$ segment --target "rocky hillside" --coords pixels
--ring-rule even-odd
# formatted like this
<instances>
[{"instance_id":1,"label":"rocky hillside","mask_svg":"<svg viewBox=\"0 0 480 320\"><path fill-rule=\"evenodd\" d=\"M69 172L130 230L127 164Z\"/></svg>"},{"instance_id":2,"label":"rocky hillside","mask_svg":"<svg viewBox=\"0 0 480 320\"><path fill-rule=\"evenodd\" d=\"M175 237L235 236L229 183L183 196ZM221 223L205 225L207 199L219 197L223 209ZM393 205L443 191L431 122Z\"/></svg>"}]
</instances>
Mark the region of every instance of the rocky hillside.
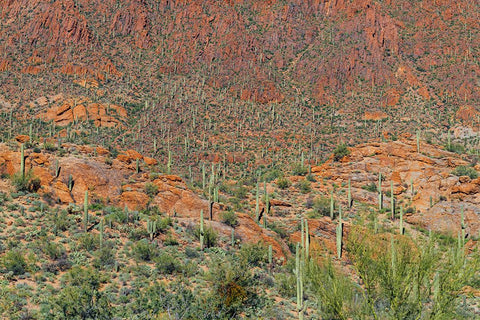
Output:
<instances>
[{"instance_id":1,"label":"rocky hillside","mask_svg":"<svg viewBox=\"0 0 480 320\"><path fill-rule=\"evenodd\" d=\"M180 319L186 303L205 316L187 313L194 319L212 319L243 312L232 317L262 316L269 319L287 319L303 314L309 319L340 313L353 314L369 304L368 300L353 300L336 311L322 308L315 299L327 303L324 294L330 295L329 285L339 286L338 298L345 299L346 292L360 292L368 278L361 267L368 257L366 250L372 244L389 259L395 254L403 255L397 264L405 273L395 285L404 286L411 267L427 268L425 276L433 282L439 269L428 258L451 267L442 294L452 297L454 302L465 296L462 306L438 301L428 293L432 288L423 284L421 288L429 301L440 304L452 315L464 314L466 319L478 316L477 303L480 295L474 268L480 223L477 210L479 181L475 157L459 155L422 141L405 138L394 141L364 144L349 148L338 148L327 162L309 169L300 165L291 175L276 171L267 172L262 184L250 179L237 180L222 178L223 173L214 167L205 180L199 177L185 180L163 169L156 160L132 150L121 151L116 155L101 147L31 141L28 136L18 136L15 141L0 145L1 180L0 191L1 198L0 271L4 280L0 288L5 302L0 308L3 317L8 314L17 319L65 319L90 312L87 318L135 316L155 320L154 314L167 319ZM297 244L301 244L305 276L305 311L295 304L295 273L298 268L291 265L299 249ZM417 311L418 304L412 304L409 312L436 312L427 304ZM395 315L378 305L374 311L386 319ZM80 307L71 294L92 302L89 308ZM398 254L382 244L390 237L398 246ZM329 263L333 263L337 271L318 283L318 277L326 277ZM205 229L203 241L198 233L203 223ZM160 300L151 300L158 291L163 292ZM440 254L445 250L453 250L453 256ZM205 304L204 299L214 298L214 304Z\"/></svg>"}]
</instances>

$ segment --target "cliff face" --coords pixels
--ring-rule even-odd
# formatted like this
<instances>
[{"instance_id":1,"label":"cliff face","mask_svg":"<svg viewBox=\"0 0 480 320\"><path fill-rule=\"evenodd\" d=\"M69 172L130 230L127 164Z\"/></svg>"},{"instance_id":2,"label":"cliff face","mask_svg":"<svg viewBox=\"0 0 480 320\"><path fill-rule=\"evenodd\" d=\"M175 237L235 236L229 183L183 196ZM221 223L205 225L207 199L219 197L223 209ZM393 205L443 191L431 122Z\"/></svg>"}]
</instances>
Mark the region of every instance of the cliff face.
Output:
<instances>
[{"instance_id":1,"label":"cliff face","mask_svg":"<svg viewBox=\"0 0 480 320\"><path fill-rule=\"evenodd\" d=\"M48 76L52 70L67 62L93 69L95 62L107 60L126 74L141 78L158 72L183 74L197 72L210 78L210 85L216 88L226 88L241 98L260 102L281 101L300 93L318 104L341 102L355 95L362 95L368 88L377 105L396 106L411 89L417 97L426 101L478 100L480 94L476 82L480 70L475 61L479 46L479 2L442 0L438 1L350 1L176 1L129 0L121 1L78 1L10 0L0 3L2 57L0 68L2 72L6 70L32 73L32 65L43 65L44 69L33 71ZM35 63L27 59L18 59L20 51L24 57L37 56ZM141 65L147 71L138 74ZM397 93L392 99L391 91Z\"/></svg>"}]
</instances>

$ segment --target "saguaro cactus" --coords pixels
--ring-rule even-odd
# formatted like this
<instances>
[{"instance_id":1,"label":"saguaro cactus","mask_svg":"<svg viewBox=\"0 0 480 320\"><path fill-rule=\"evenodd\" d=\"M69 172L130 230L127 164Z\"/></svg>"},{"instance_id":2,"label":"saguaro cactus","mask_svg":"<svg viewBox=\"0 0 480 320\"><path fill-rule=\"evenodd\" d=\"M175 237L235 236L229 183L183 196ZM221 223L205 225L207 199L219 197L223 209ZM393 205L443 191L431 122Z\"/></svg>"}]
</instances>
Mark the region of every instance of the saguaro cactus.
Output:
<instances>
[{"instance_id":1,"label":"saguaro cactus","mask_svg":"<svg viewBox=\"0 0 480 320\"><path fill-rule=\"evenodd\" d=\"M334 202L333 193L333 189L332 189L330 197L330 217L333 221L334 215Z\"/></svg>"},{"instance_id":2,"label":"saguaro cactus","mask_svg":"<svg viewBox=\"0 0 480 320\"><path fill-rule=\"evenodd\" d=\"M87 232L88 218L88 190L85 191L84 206L84 232Z\"/></svg>"},{"instance_id":3,"label":"saguaro cactus","mask_svg":"<svg viewBox=\"0 0 480 320\"><path fill-rule=\"evenodd\" d=\"M400 210L400 222L399 226L400 230L400 234L403 235L404 233L403 218L403 208L401 205Z\"/></svg>"},{"instance_id":4,"label":"saguaro cactus","mask_svg":"<svg viewBox=\"0 0 480 320\"><path fill-rule=\"evenodd\" d=\"M296 266L295 270L297 289L297 309L299 317L300 320L303 320L303 314L306 308L305 307L303 299L304 290L303 289L303 263L301 260L301 254L300 245L301 244L297 243L296 250Z\"/></svg>"},{"instance_id":5,"label":"saguaro cactus","mask_svg":"<svg viewBox=\"0 0 480 320\"><path fill-rule=\"evenodd\" d=\"M26 178L25 177L25 162L24 149L24 145L22 142L21 147L21 168L20 168L22 179Z\"/></svg>"},{"instance_id":6,"label":"saguaro cactus","mask_svg":"<svg viewBox=\"0 0 480 320\"><path fill-rule=\"evenodd\" d=\"M103 247L104 237L104 221L103 219L100 221L99 228L100 233L99 237L100 247Z\"/></svg>"},{"instance_id":7,"label":"saguaro cactus","mask_svg":"<svg viewBox=\"0 0 480 320\"><path fill-rule=\"evenodd\" d=\"M259 220L259 215L260 211L259 206L259 183L257 180L256 189L256 202L255 213L256 221L258 224Z\"/></svg>"},{"instance_id":8,"label":"saguaro cactus","mask_svg":"<svg viewBox=\"0 0 480 320\"><path fill-rule=\"evenodd\" d=\"M341 210L339 210L339 216L338 223L336 229L336 240L337 254L337 258L340 259L341 259L342 253L342 242L343 230L343 226Z\"/></svg>"},{"instance_id":9,"label":"saguaro cactus","mask_svg":"<svg viewBox=\"0 0 480 320\"><path fill-rule=\"evenodd\" d=\"M383 202L382 187L381 185L382 181L382 175L380 171L379 175L378 188L378 196L379 206L379 210L382 210L383 206Z\"/></svg>"},{"instance_id":10,"label":"saguaro cactus","mask_svg":"<svg viewBox=\"0 0 480 320\"><path fill-rule=\"evenodd\" d=\"M391 208L391 219L394 220L395 220L395 202L393 186L393 181L391 181L390 184L390 190Z\"/></svg>"},{"instance_id":11,"label":"saguaro cactus","mask_svg":"<svg viewBox=\"0 0 480 320\"><path fill-rule=\"evenodd\" d=\"M348 182L348 195L347 193L348 199L348 206L349 210L351 208L353 204L351 190L351 179L349 179Z\"/></svg>"},{"instance_id":12,"label":"saguaro cactus","mask_svg":"<svg viewBox=\"0 0 480 320\"><path fill-rule=\"evenodd\" d=\"M156 221L147 220L147 230L150 236L150 240L151 242L154 238L155 234L157 230L157 226Z\"/></svg>"},{"instance_id":13,"label":"saguaro cactus","mask_svg":"<svg viewBox=\"0 0 480 320\"><path fill-rule=\"evenodd\" d=\"M200 249L203 250L204 248L204 225L203 208L200 213Z\"/></svg>"}]
</instances>

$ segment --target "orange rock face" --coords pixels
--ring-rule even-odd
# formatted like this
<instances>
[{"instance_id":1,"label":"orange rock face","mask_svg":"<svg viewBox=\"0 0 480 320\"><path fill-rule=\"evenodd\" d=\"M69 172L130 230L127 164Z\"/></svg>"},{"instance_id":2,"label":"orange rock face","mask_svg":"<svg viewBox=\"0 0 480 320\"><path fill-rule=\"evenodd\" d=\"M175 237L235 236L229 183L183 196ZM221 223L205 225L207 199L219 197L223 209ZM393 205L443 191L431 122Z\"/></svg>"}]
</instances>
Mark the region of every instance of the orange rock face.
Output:
<instances>
[{"instance_id":1,"label":"orange rock face","mask_svg":"<svg viewBox=\"0 0 480 320\"><path fill-rule=\"evenodd\" d=\"M93 120L95 125L101 127L111 127L122 126L126 119L127 113L124 108L116 105L107 105L95 103L89 103L85 101L80 101L77 105L77 102L68 101L61 105L50 108L41 113L37 114L37 117L45 121L54 121L56 125L65 126L75 121L84 121Z\"/></svg>"},{"instance_id":2,"label":"orange rock face","mask_svg":"<svg viewBox=\"0 0 480 320\"><path fill-rule=\"evenodd\" d=\"M393 182L394 192L397 203L401 203L406 208L410 207L413 212L406 220L411 223L418 224L427 229L455 234L460 230L460 209L463 204L468 220L468 231L475 235L480 229L480 219L475 208L479 205L480 179L471 179L467 177L458 177L452 174L455 167L469 164L456 154L441 150L436 146L420 143L421 154L417 152L415 140L404 140L378 143L371 143L363 144L351 149L348 162L343 162L341 166L329 161L320 167L313 167L311 172L318 176L318 180L325 178L331 183L342 185L351 180L353 198L363 202L378 206L378 200L377 191L369 192L364 188L369 185L378 183L378 173L381 172L384 179L382 189L386 192L390 190L390 182ZM383 205L388 208L390 199L384 194ZM322 187L328 195L328 187Z\"/></svg>"}]
</instances>

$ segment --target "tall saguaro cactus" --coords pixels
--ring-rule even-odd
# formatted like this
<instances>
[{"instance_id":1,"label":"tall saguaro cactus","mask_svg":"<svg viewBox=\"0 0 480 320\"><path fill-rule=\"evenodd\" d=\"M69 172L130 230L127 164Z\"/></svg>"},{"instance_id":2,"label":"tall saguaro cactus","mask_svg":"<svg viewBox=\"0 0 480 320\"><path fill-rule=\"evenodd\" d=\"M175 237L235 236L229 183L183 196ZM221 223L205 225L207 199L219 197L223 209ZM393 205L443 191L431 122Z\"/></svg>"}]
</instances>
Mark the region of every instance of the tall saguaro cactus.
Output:
<instances>
[{"instance_id":1,"label":"tall saguaro cactus","mask_svg":"<svg viewBox=\"0 0 480 320\"><path fill-rule=\"evenodd\" d=\"M88 218L88 190L85 191L84 206L84 232L87 232Z\"/></svg>"},{"instance_id":2,"label":"tall saguaro cactus","mask_svg":"<svg viewBox=\"0 0 480 320\"><path fill-rule=\"evenodd\" d=\"M204 248L204 223L203 208L200 213L200 237L200 249L203 250Z\"/></svg>"},{"instance_id":3,"label":"tall saguaro cactus","mask_svg":"<svg viewBox=\"0 0 480 320\"><path fill-rule=\"evenodd\" d=\"M24 145L22 142L21 147L21 168L20 168L22 179L26 178L25 177L25 162L24 149Z\"/></svg>"},{"instance_id":4,"label":"tall saguaro cactus","mask_svg":"<svg viewBox=\"0 0 480 320\"><path fill-rule=\"evenodd\" d=\"M378 196L379 206L379 210L382 210L383 206L383 201L382 188L381 183L382 185L382 175L380 171L379 175L378 188Z\"/></svg>"},{"instance_id":5,"label":"tall saguaro cactus","mask_svg":"<svg viewBox=\"0 0 480 320\"><path fill-rule=\"evenodd\" d=\"M300 245L301 244L297 243L296 248L296 262L295 273L296 277L297 297L297 308L299 319L299 320L303 320L303 314L306 308L305 307L303 299L304 292L303 283L303 262L301 258L301 254Z\"/></svg>"},{"instance_id":6,"label":"tall saguaro cactus","mask_svg":"<svg viewBox=\"0 0 480 320\"><path fill-rule=\"evenodd\" d=\"M351 187L351 179L349 179L348 182L348 208L351 209L353 204L352 198Z\"/></svg>"},{"instance_id":7,"label":"tall saguaro cactus","mask_svg":"<svg viewBox=\"0 0 480 320\"><path fill-rule=\"evenodd\" d=\"M343 230L343 226L341 210L340 210L338 222L336 229L336 238L337 258L340 259L341 259L342 253L342 242Z\"/></svg>"}]
</instances>

